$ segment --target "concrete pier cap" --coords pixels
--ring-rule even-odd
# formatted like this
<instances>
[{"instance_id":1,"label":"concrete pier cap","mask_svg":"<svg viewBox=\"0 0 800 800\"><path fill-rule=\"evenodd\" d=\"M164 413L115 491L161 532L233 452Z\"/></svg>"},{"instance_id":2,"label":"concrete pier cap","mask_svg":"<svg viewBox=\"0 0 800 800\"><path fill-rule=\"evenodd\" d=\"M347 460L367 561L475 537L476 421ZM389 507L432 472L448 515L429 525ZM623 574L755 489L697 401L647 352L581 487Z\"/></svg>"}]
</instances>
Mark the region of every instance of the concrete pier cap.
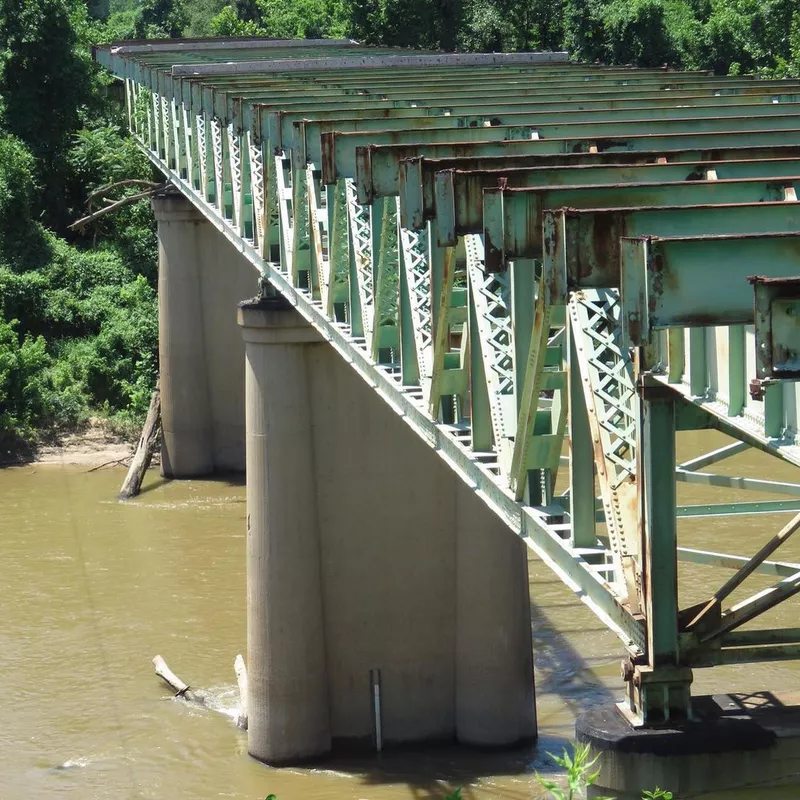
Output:
<instances>
[{"instance_id":1,"label":"concrete pier cap","mask_svg":"<svg viewBox=\"0 0 800 800\"><path fill-rule=\"evenodd\" d=\"M634 728L614 704L599 706L584 713L576 721L576 741L590 746L590 758L598 757L596 765L600 772L596 783L587 789L587 798L612 797L616 800L640 800L644 791L659 788L673 793L676 800L689 797L722 798L734 793L736 797L760 797L759 792L775 787L800 786L800 695L777 695L770 692L694 697L693 703L694 720L675 727Z\"/></svg>"}]
</instances>

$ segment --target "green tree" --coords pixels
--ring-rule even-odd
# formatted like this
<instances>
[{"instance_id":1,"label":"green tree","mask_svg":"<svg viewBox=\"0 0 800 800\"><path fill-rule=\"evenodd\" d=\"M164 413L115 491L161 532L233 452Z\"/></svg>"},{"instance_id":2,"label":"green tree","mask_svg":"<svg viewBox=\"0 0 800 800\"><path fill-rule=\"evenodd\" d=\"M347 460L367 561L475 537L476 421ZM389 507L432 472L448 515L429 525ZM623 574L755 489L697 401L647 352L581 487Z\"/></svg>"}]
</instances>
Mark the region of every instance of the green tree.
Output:
<instances>
[{"instance_id":1,"label":"green tree","mask_svg":"<svg viewBox=\"0 0 800 800\"><path fill-rule=\"evenodd\" d=\"M176 38L181 36L188 22L188 17L183 0L145 0L138 12L135 25L135 34L137 38Z\"/></svg>"},{"instance_id":2,"label":"green tree","mask_svg":"<svg viewBox=\"0 0 800 800\"><path fill-rule=\"evenodd\" d=\"M668 27L664 3L660 0L613 0L601 11L601 19L604 30L606 61L616 64L633 64L649 67L676 63L678 59L675 47Z\"/></svg>"},{"instance_id":3,"label":"green tree","mask_svg":"<svg viewBox=\"0 0 800 800\"><path fill-rule=\"evenodd\" d=\"M77 0L2 0L0 19L0 97L4 98L0 110L0 127L22 140L30 150L35 160L35 205L41 218L57 230L63 230L70 219L73 207L80 196L80 189L73 181L65 156L74 135L80 129L93 101L91 69L88 51L78 51L85 43L79 40L76 28L86 26L86 6Z\"/></svg>"},{"instance_id":4,"label":"green tree","mask_svg":"<svg viewBox=\"0 0 800 800\"><path fill-rule=\"evenodd\" d=\"M582 61L595 61L601 59L605 54L605 44L604 31L601 15L603 5L601 0L565 0L563 15L564 47L574 59Z\"/></svg>"}]
</instances>

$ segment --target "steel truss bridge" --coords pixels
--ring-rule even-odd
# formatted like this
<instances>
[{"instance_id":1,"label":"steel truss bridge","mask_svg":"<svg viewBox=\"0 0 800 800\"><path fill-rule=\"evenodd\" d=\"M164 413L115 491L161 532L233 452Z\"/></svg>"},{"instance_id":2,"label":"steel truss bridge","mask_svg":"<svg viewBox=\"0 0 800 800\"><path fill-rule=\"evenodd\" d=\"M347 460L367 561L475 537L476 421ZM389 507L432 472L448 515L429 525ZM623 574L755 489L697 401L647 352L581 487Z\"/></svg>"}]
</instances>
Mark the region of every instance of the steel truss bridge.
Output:
<instances>
[{"instance_id":1,"label":"steel truss bridge","mask_svg":"<svg viewBox=\"0 0 800 800\"><path fill-rule=\"evenodd\" d=\"M351 41L248 40L121 42L95 49L95 59L124 81L129 128L152 161L263 276L263 291L281 294L624 643L629 714L641 725L690 718L692 668L800 657L800 630L741 629L800 590L800 565L770 560L779 546L800 526L798 515L754 555L738 556L677 547L677 518L800 510L800 485L710 473L704 469L749 447L800 466L800 262L800 83L679 72L570 64L562 53L451 55L365 48ZM678 606L678 559L732 568L732 576L705 602L689 609ZM677 507L676 482L772 492L786 499ZM676 466L675 432L716 427L735 443ZM771 574L777 582L730 607L731 594L754 572ZM568 487L555 484L561 465L568 474Z\"/></svg>"}]
</instances>

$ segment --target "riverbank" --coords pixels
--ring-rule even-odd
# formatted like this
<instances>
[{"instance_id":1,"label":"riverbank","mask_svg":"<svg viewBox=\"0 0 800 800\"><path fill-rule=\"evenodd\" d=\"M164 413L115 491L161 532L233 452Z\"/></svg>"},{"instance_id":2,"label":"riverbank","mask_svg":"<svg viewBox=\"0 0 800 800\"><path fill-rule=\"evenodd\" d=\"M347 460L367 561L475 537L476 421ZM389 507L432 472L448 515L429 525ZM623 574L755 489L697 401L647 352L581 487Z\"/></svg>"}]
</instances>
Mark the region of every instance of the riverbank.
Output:
<instances>
[{"instance_id":1,"label":"riverbank","mask_svg":"<svg viewBox=\"0 0 800 800\"><path fill-rule=\"evenodd\" d=\"M0 453L0 467L34 463L46 465L63 465L84 466L88 468L119 464L128 465L137 441L132 435L118 432L103 418L91 418L86 427L78 431L61 435L57 440L40 444L34 449L23 451L9 451ZM159 464L159 454L155 453L154 463Z\"/></svg>"}]
</instances>

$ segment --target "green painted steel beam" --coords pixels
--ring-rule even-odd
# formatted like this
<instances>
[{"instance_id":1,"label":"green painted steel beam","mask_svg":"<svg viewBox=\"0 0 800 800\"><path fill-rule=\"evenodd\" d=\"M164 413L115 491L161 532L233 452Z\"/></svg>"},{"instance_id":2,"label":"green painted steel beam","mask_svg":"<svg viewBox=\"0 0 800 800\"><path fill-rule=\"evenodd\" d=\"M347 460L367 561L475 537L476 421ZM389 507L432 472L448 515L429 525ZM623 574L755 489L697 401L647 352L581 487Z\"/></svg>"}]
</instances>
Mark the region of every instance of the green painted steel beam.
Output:
<instances>
[{"instance_id":1,"label":"green painted steel beam","mask_svg":"<svg viewBox=\"0 0 800 800\"><path fill-rule=\"evenodd\" d=\"M682 108L683 116L659 120L639 120L623 122L608 120L590 123L540 124L458 130L426 131L405 130L396 122L397 128L367 133L335 131L322 136L322 152L318 152L319 141L314 136L316 123L307 123L305 127L305 149L309 161L323 164L323 181L329 185L339 178L356 176L356 163L365 164L358 151L367 151L371 157L377 145L409 145L421 151L449 145L451 149L447 155L458 154L459 145L471 142L509 142L505 147L513 154L512 140L533 140L544 153L553 153L597 149L650 149L667 145L671 137L683 139L677 147L692 148L703 147L697 137L707 134L739 136L742 144L756 145L764 142L763 136L776 137L774 143L797 143L800 115L765 117L722 117L694 119ZM633 137L639 137L638 148L633 143ZM777 136L782 133L787 134L782 142ZM421 154L412 151L402 157ZM366 180L359 180L359 186L366 185Z\"/></svg>"},{"instance_id":2,"label":"green painted steel beam","mask_svg":"<svg viewBox=\"0 0 800 800\"><path fill-rule=\"evenodd\" d=\"M524 170L578 167L601 167L605 165L703 164L724 161L752 161L800 158L800 146L784 145L775 147L745 147L719 148L708 151L697 150L649 151L645 150L622 151L614 150L597 153L575 153L548 155L534 154L514 157L458 158L431 159L422 157L406 159L399 163L399 193L401 204L401 222L405 228L420 229L424 222L434 217L436 208L435 188L438 173L454 170L458 172L483 172L501 177ZM364 196L374 199L384 196L384 187L377 182L360 188ZM508 184L514 186L513 178Z\"/></svg>"},{"instance_id":3,"label":"green painted steel beam","mask_svg":"<svg viewBox=\"0 0 800 800\"><path fill-rule=\"evenodd\" d=\"M452 170L435 173L435 214L424 208L422 216L431 219L435 216L438 227L438 245L443 246L455 246L458 236L482 232L482 190L498 187L501 181L510 188L528 188L550 186L684 182L695 182L711 180L735 180L749 178L782 178L800 175L800 159L766 159L760 160L698 162L675 162L663 164L613 165L537 168L491 172L464 172ZM415 227L421 227L419 215L401 214L403 222L410 215ZM402 197L407 196L401 187L401 212L403 208Z\"/></svg>"},{"instance_id":4,"label":"green painted steel beam","mask_svg":"<svg viewBox=\"0 0 800 800\"><path fill-rule=\"evenodd\" d=\"M620 239L624 237L689 235L750 233L782 233L800 230L800 203L781 201L777 202L758 202L735 205L700 205L656 207L565 209L543 211L543 225L552 238L553 245L545 251L545 269L549 274L558 275L561 283L570 289L589 288L616 288L620 286L621 266Z\"/></svg>"},{"instance_id":5,"label":"green painted steel beam","mask_svg":"<svg viewBox=\"0 0 800 800\"><path fill-rule=\"evenodd\" d=\"M378 145L374 144L356 148L356 184L360 202L369 202L371 197L400 196L400 165L402 161L423 157L437 160L482 159L514 159L541 156L567 155L572 156L633 152L654 153L669 160L679 160L687 156L694 160L714 160L716 151L737 149L741 152L749 151L753 148L796 148L800 137L800 129L753 132L732 130L720 133L636 134L605 138L595 137L571 139L511 140L488 142L461 142L456 144L436 142L410 144Z\"/></svg>"},{"instance_id":6,"label":"green painted steel beam","mask_svg":"<svg viewBox=\"0 0 800 800\"><path fill-rule=\"evenodd\" d=\"M405 108L395 109L393 103L403 100L392 95L392 101L365 96L342 96L338 92L312 102L311 98L296 99L292 102L262 93L250 96L232 92L208 92L209 102L202 102L199 111L214 114L225 122L232 121L244 126L254 113L263 115L271 110L282 115L293 113L303 118L322 122L384 116L388 118L413 116L416 107L416 116L471 116L494 124L513 125L555 121L559 123L578 122L590 123L595 119L612 118L616 121L667 118L686 115L686 106L667 94L642 101L609 101L592 103L587 109L585 103L549 102L545 99L525 102L515 95L503 102L495 96L490 104L475 98L462 102L458 96L451 93L439 102L430 98L409 100ZM782 94L778 103L775 94L770 92L746 97L704 98L704 103L692 103L692 117L739 116L771 116L798 113L800 93ZM170 93L185 102L181 88ZM546 92L534 97L546 98Z\"/></svg>"},{"instance_id":7,"label":"green painted steel beam","mask_svg":"<svg viewBox=\"0 0 800 800\"><path fill-rule=\"evenodd\" d=\"M784 233L665 237L622 239L621 247L622 323L632 344L644 344L655 330L662 328L752 324L754 316L753 288L747 279L751 274L764 272L775 278L796 276L800 262L800 232Z\"/></svg>"},{"instance_id":8,"label":"green painted steel beam","mask_svg":"<svg viewBox=\"0 0 800 800\"><path fill-rule=\"evenodd\" d=\"M514 189L483 189L483 219L487 269L494 271L505 269L508 261L518 258L541 258L543 250L542 230L543 214L546 209L571 208L617 208L671 206L722 205L736 203L756 203L785 200L787 188L800 187L800 175L775 179L753 178L734 180L702 181L574 186L551 186Z\"/></svg>"}]
</instances>

